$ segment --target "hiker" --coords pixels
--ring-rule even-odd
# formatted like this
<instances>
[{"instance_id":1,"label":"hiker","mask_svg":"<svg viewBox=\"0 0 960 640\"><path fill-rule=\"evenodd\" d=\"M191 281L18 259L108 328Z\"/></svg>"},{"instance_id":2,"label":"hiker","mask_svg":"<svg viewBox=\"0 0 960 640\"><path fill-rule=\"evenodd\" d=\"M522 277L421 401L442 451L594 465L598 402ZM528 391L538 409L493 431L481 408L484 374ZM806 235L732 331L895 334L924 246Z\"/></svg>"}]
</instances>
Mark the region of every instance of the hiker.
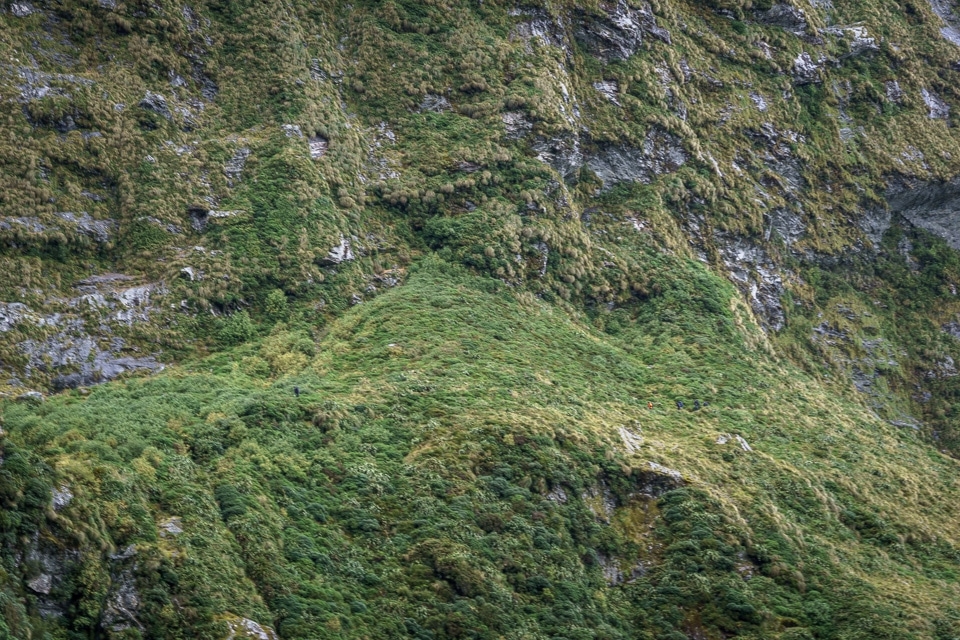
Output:
<instances>
[{"instance_id":1,"label":"hiker","mask_svg":"<svg viewBox=\"0 0 960 640\"><path fill-rule=\"evenodd\" d=\"M697 398L694 403L694 409L695 411L700 409L701 407L700 401Z\"/></svg>"},{"instance_id":2,"label":"hiker","mask_svg":"<svg viewBox=\"0 0 960 640\"><path fill-rule=\"evenodd\" d=\"M648 402L648 409L652 409L653 408L653 404L652 402Z\"/></svg>"},{"instance_id":3,"label":"hiker","mask_svg":"<svg viewBox=\"0 0 960 640\"><path fill-rule=\"evenodd\" d=\"M684 403L681 401L680 400L676 401L677 410L682 410L684 407Z\"/></svg>"},{"instance_id":4,"label":"hiker","mask_svg":"<svg viewBox=\"0 0 960 640\"><path fill-rule=\"evenodd\" d=\"M300 390L298 386L295 386L293 389L295 396L295 397L299 398L300 394Z\"/></svg>"}]
</instances>

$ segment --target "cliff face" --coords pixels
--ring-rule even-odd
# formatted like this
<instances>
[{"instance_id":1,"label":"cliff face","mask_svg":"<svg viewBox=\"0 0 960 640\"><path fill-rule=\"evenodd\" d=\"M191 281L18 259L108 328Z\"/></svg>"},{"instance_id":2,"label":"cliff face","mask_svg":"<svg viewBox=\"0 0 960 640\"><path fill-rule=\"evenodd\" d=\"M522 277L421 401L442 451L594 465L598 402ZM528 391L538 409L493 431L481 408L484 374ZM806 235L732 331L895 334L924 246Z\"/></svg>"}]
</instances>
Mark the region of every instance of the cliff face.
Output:
<instances>
[{"instance_id":1,"label":"cliff face","mask_svg":"<svg viewBox=\"0 0 960 640\"><path fill-rule=\"evenodd\" d=\"M960 46L955 8L947 1L476 2L61 2L3 3L0 27L0 392L5 395L0 484L4 499L1 636L218 637L428 637L951 638L957 623L955 488L960 346L960 137L956 132Z\"/></svg>"}]
</instances>

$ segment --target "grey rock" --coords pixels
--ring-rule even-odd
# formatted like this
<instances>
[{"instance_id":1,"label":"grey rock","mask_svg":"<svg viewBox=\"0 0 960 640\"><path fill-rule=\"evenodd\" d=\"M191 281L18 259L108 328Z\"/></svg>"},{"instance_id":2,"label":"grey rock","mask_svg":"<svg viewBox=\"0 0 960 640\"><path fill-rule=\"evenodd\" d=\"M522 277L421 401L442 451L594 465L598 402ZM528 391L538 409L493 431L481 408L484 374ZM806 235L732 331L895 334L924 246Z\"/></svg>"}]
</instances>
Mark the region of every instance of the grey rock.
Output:
<instances>
[{"instance_id":1,"label":"grey rock","mask_svg":"<svg viewBox=\"0 0 960 640\"><path fill-rule=\"evenodd\" d=\"M793 77L795 85L801 85L812 84L822 82L820 65L813 61L809 53L804 51L794 60Z\"/></svg>"},{"instance_id":2,"label":"grey rock","mask_svg":"<svg viewBox=\"0 0 960 640\"><path fill-rule=\"evenodd\" d=\"M648 132L642 149L621 145L606 145L588 159L586 164L603 183L605 189L621 182L635 182L648 183L658 176L674 172L687 162L688 156L679 138L662 130L654 128Z\"/></svg>"},{"instance_id":3,"label":"grey rock","mask_svg":"<svg viewBox=\"0 0 960 640\"><path fill-rule=\"evenodd\" d=\"M763 11L758 11L754 14L758 22L770 26L774 26L782 28L796 35L801 35L807 31L808 23L804 11L787 4L780 3L772 6L769 10Z\"/></svg>"},{"instance_id":4,"label":"grey rock","mask_svg":"<svg viewBox=\"0 0 960 640\"><path fill-rule=\"evenodd\" d=\"M751 100L752 100L759 111L764 112L768 109L768 104L765 98L760 94L753 91L750 95Z\"/></svg>"},{"instance_id":5,"label":"grey rock","mask_svg":"<svg viewBox=\"0 0 960 640\"><path fill-rule=\"evenodd\" d=\"M30 391L20 395L16 397L17 401L26 402L30 402L34 403L43 402L45 398L43 394L39 392L35 391Z\"/></svg>"},{"instance_id":6,"label":"grey rock","mask_svg":"<svg viewBox=\"0 0 960 640\"><path fill-rule=\"evenodd\" d=\"M745 238L739 237L731 237L717 233L715 239L721 259L728 271L731 279L746 296L753 310L765 327L774 331L780 331L785 325L785 315L781 301L784 291L783 278L777 265L762 247Z\"/></svg>"},{"instance_id":7,"label":"grey rock","mask_svg":"<svg viewBox=\"0 0 960 640\"><path fill-rule=\"evenodd\" d=\"M162 94L152 92L148 90L139 103L140 107L155 113L168 120L172 120L172 115L168 105L167 100Z\"/></svg>"},{"instance_id":8,"label":"grey rock","mask_svg":"<svg viewBox=\"0 0 960 640\"><path fill-rule=\"evenodd\" d=\"M343 262L353 260L355 256L353 252L350 240L346 238L341 234L339 244L329 250L328 254L324 258L322 262L328 265L338 265Z\"/></svg>"},{"instance_id":9,"label":"grey rock","mask_svg":"<svg viewBox=\"0 0 960 640\"><path fill-rule=\"evenodd\" d=\"M568 497L563 487L558 485L552 489L547 493L546 498L551 501L560 504L566 504L568 500Z\"/></svg>"},{"instance_id":10,"label":"grey rock","mask_svg":"<svg viewBox=\"0 0 960 640\"><path fill-rule=\"evenodd\" d=\"M102 9L112 10L116 9L117 3L116 5L116 0L98 0L98 4Z\"/></svg>"},{"instance_id":11,"label":"grey rock","mask_svg":"<svg viewBox=\"0 0 960 640\"><path fill-rule=\"evenodd\" d=\"M78 231L93 238L98 242L105 243L109 241L111 229L117 224L112 220L97 220L93 218L86 212L72 213L74 212L57 212L55 215L61 219L75 226Z\"/></svg>"},{"instance_id":12,"label":"grey rock","mask_svg":"<svg viewBox=\"0 0 960 640\"><path fill-rule=\"evenodd\" d=\"M640 47L645 35L650 35L668 44L672 43L669 31L658 26L649 4L645 4L639 9L631 7L623 0L615 2L601 3L602 14L598 16L591 14L584 15L575 32L576 38L594 55L607 61L624 60L632 56Z\"/></svg>"},{"instance_id":13,"label":"grey rock","mask_svg":"<svg viewBox=\"0 0 960 640\"><path fill-rule=\"evenodd\" d=\"M609 558L603 554L597 553L597 559L605 580L609 586L616 586L624 583L624 576L620 568L616 558Z\"/></svg>"},{"instance_id":14,"label":"grey rock","mask_svg":"<svg viewBox=\"0 0 960 640\"><path fill-rule=\"evenodd\" d=\"M328 140L322 136L312 136L308 138L308 145L311 158L315 160L323 157L327 152L329 145Z\"/></svg>"},{"instance_id":15,"label":"grey rock","mask_svg":"<svg viewBox=\"0 0 960 640\"><path fill-rule=\"evenodd\" d=\"M523 112L505 112L501 114L501 120L503 121L507 139L519 139L527 135L533 129L533 123L528 120Z\"/></svg>"},{"instance_id":16,"label":"grey rock","mask_svg":"<svg viewBox=\"0 0 960 640\"><path fill-rule=\"evenodd\" d=\"M12 230L14 226L21 227L32 233L41 233L47 229L37 217L28 216L26 217L8 217L0 218L0 230Z\"/></svg>"},{"instance_id":17,"label":"grey rock","mask_svg":"<svg viewBox=\"0 0 960 640\"><path fill-rule=\"evenodd\" d=\"M649 468L653 473L653 475L659 476L670 479L665 485L675 489L682 480L682 474L678 471L652 461L648 461ZM658 482L663 482L663 479Z\"/></svg>"},{"instance_id":18,"label":"grey rock","mask_svg":"<svg viewBox=\"0 0 960 640\"><path fill-rule=\"evenodd\" d=\"M538 41L545 46L554 46L569 52L564 28L562 24L545 11L540 9L532 8L528 9L515 9L510 11L510 16L523 16L524 20L516 25L511 34L512 38L527 41L528 52L533 52L529 44L534 41Z\"/></svg>"},{"instance_id":19,"label":"grey rock","mask_svg":"<svg viewBox=\"0 0 960 640\"><path fill-rule=\"evenodd\" d=\"M442 95L432 94L426 94L418 107L422 111L427 111L439 113L450 110L451 105L448 99Z\"/></svg>"},{"instance_id":20,"label":"grey rock","mask_svg":"<svg viewBox=\"0 0 960 640\"><path fill-rule=\"evenodd\" d=\"M287 138L293 137L302 138L303 134L300 126L293 124L284 124L281 128Z\"/></svg>"},{"instance_id":21,"label":"grey rock","mask_svg":"<svg viewBox=\"0 0 960 640\"><path fill-rule=\"evenodd\" d=\"M271 628L263 626L252 620L246 618L228 619L229 634L225 640L234 640L238 638L251 638L257 640L278 640L278 636Z\"/></svg>"},{"instance_id":22,"label":"grey rock","mask_svg":"<svg viewBox=\"0 0 960 640\"><path fill-rule=\"evenodd\" d=\"M952 248L960 250L960 177L947 182L922 182L904 178L891 178L886 194L887 200L891 211L902 216L912 224L928 231L944 239Z\"/></svg>"},{"instance_id":23,"label":"grey rock","mask_svg":"<svg viewBox=\"0 0 960 640\"><path fill-rule=\"evenodd\" d=\"M17 17L26 17L31 15L36 12L35 6L27 2L13 2L10 6L10 12Z\"/></svg>"},{"instance_id":24,"label":"grey rock","mask_svg":"<svg viewBox=\"0 0 960 640\"><path fill-rule=\"evenodd\" d=\"M22 321L31 317L32 313L27 305L20 303L4 303L0 302L0 333L9 331Z\"/></svg>"},{"instance_id":25,"label":"grey rock","mask_svg":"<svg viewBox=\"0 0 960 640\"><path fill-rule=\"evenodd\" d=\"M135 556L137 551L135 546L136 545L132 544L127 547L121 552L116 554L110 554L109 558L113 561L120 561L127 560Z\"/></svg>"},{"instance_id":26,"label":"grey rock","mask_svg":"<svg viewBox=\"0 0 960 640\"><path fill-rule=\"evenodd\" d=\"M573 134L548 139L539 138L530 146L537 155L537 159L555 169L564 180L572 180L578 177L579 171L584 162L584 158L579 137Z\"/></svg>"},{"instance_id":27,"label":"grey rock","mask_svg":"<svg viewBox=\"0 0 960 640\"><path fill-rule=\"evenodd\" d=\"M598 520L608 523L615 510L617 505L615 497L610 491L607 485L601 481L598 486L592 487L581 495L581 499L585 502L588 508Z\"/></svg>"},{"instance_id":28,"label":"grey rock","mask_svg":"<svg viewBox=\"0 0 960 640\"><path fill-rule=\"evenodd\" d=\"M805 235L806 229L801 216L797 213L785 208L777 208L770 213L770 226L767 237L768 241L774 234L784 241L787 245L791 245L795 243Z\"/></svg>"},{"instance_id":29,"label":"grey rock","mask_svg":"<svg viewBox=\"0 0 960 640\"><path fill-rule=\"evenodd\" d=\"M52 491L52 503L55 511L59 511L69 505L74 496L69 487L70 486L64 484Z\"/></svg>"},{"instance_id":30,"label":"grey rock","mask_svg":"<svg viewBox=\"0 0 960 640\"><path fill-rule=\"evenodd\" d=\"M224 174L226 175L229 186L233 186L241 181L241 176L251 152L249 148L245 147L241 147L236 150L231 158L224 164Z\"/></svg>"},{"instance_id":31,"label":"grey rock","mask_svg":"<svg viewBox=\"0 0 960 640\"><path fill-rule=\"evenodd\" d=\"M640 449L644 440L641 434L641 430L639 425L635 424L632 428L624 426L618 427L618 432L626 449L629 454L636 454Z\"/></svg>"},{"instance_id":32,"label":"grey rock","mask_svg":"<svg viewBox=\"0 0 960 640\"><path fill-rule=\"evenodd\" d=\"M103 629L115 632L120 632L135 626L139 629L144 629L137 617L141 603L132 569L128 567L123 569L119 574L112 578L112 584L101 617L100 625Z\"/></svg>"},{"instance_id":33,"label":"grey rock","mask_svg":"<svg viewBox=\"0 0 960 640\"><path fill-rule=\"evenodd\" d=\"M951 322L943 325L941 329L943 332L960 341L960 322Z\"/></svg>"},{"instance_id":34,"label":"grey rock","mask_svg":"<svg viewBox=\"0 0 960 640\"><path fill-rule=\"evenodd\" d=\"M28 581L27 585L30 590L38 594L49 595L53 584L53 577L46 573L41 573L40 575Z\"/></svg>"},{"instance_id":35,"label":"grey rock","mask_svg":"<svg viewBox=\"0 0 960 640\"><path fill-rule=\"evenodd\" d=\"M865 211L858 222L860 228L869 239L876 250L879 250L880 244L884 235L891 225L892 221L892 211L888 208L874 208Z\"/></svg>"},{"instance_id":36,"label":"grey rock","mask_svg":"<svg viewBox=\"0 0 960 640\"><path fill-rule=\"evenodd\" d=\"M935 93L923 87L920 92L924 102L928 109L928 117L931 119L941 119L945 120L949 118L950 112L950 106L945 102Z\"/></svg>"},{"instance_id":37,"label":"grey rock","mask_svg":"<svg viewBox=\"0 0 960 640\"><path fill-rule=\"evenodd\" d=\"M621 106L619 99L619 83L615 80L605 80L593 83L593 87L605 97L609 101L617 106Z\"/></svg>"},{"instance_id":38,"label":"grey rock","mask_svg":"<svg viewBox=\"0 0 960 640\"><path fill-rule=\"evenodd\" d=\"M947 40L955 45L960 46L960 18L956 11L956 0L927 0L934 12L944 23L940 30L941 35Z\"/></svg>"},{"instance_id":39,"label":"grey rock","mask_svg":"<svg viewBox=\"0 0 960 640\"><path fill-rule=\"evenodd\" d=\"M824 34L833 36L846 41L848 45L848 53L843 56L845 58L875 53L880 50L875 38L869 35L868 29L861 25L853 25L851 26L841 26L829 27L823 30Z\"/></svg>"},{"instance_id":40,"label":"grey rock","mask_svg":"<svg viewBox=\"0 0 960 640\"><path fill-rule=\"evenodd\" d=\"M161 537L165 537L168 535L173 535L175 536L183 533L182 523L180 517L171 517L162 522L159 526Z\"/></svg>"},{"instance_id":41,"label":"grey rock","mask_svg":"<svg viewBox=\"0 0 960 640\"><path fill-rule=\"evenodd\" d=\"M896 104L901 104L903 97L903 92L897 80L891 80L886 82L885 83L885 93L888 100Z\"/></svg>"},{"instance_id":42,"label":"grey rock","mask_svg":"<svg viewBox=\"0 0 960 640\"><path fill-rule=\"evenodd\" d=\"M70 74L49 74L32 67L18 67L17 72L22 82L18 86L19 94L18 98L20 102L24 103L50 96L69 96L68 92L62 87L54 86L54 84L65 84L72 85L91 86L95 83L91 80Z\"/></svg>"},{"instance_id":43,"label":"grey rock","mask_svg":"<svg viewBox=\"0 0 960 640\"><path fill-rule=\"evenodd\" d=\"M164 367L152 357L138 358L120 355L124 346L123 339L114 338L109 346L104 348L85 330L83 320L73 319L63 323L62 330L41 340L32 339L19 343L18 349L29 358L26 373L29 378L35 370L56 373L52 384L59 389L98 384L116 377L124 373L137 370L158 371ZM130 313L128 309L122 309L122 313Z\"/></svg>"}]
</instances>

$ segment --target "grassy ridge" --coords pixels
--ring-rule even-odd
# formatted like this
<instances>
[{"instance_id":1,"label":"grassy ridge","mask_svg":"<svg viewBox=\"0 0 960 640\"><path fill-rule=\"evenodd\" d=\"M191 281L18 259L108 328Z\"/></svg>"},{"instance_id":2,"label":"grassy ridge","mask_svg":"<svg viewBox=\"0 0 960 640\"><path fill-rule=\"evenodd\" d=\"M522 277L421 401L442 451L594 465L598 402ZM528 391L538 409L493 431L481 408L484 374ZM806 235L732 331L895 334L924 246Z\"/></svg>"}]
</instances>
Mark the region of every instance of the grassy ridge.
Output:
<instances>
[{"instance_id":1,"label":"grassy ridge","mask_svg":"<svg viewBox=\"0 0 960 640\"><path fill-rule=\"evenodd\" d=\"M670 306L669 295L653 299L647 322L617 336L602 334L541 303L433 260L419 267L406 286L353 309L330 327L317 346L294 327L279 325L270 337L154 378L115 383L34 405L4 405L5 594L26 598L27 613L7 618L16 638L30 625L55 637L89 632L117 569L109 554L136 545L136 584L142 596L139 623L117 637L223 637L228 612L272 624L285 637L680 637L684 634L765 638L948 638L958 606L954 462L830 392L786 362L778 363L731 332L678 333L655 318ZM36 565L14 565L14 549L35 548L39 544L78 548L58 588L75 607L59 623L37 619L18 578L32 578ZM48 491L65 483L75 496L68 506L51 511ZM676 398L708 398L710 406L696 413L672 408ZM701 314L701 327L732 322L732 310ZM715 442L725 432L742 435L754 451ZM651 461L683 473L682 484L651 468ZM621 427L643 440L632 452L620 434ZM179 517L180 535L157 527ZM692 263L685 276L712 279Z\"/></svg>"}]
</instances>

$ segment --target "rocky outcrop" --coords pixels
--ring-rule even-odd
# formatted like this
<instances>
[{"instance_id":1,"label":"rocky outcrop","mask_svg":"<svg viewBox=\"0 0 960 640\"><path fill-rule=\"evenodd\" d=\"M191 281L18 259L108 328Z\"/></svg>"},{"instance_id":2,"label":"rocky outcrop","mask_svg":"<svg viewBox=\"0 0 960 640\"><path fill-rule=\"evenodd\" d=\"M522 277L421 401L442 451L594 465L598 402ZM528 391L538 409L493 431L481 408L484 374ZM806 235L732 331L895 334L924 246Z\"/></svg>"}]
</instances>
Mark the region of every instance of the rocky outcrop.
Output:
<instances>
[{"instance_id":1,"label":"rocky outcrop","mask_svg":"<svg viewBox=\"0 0 960 640\"><path fill-rule=\"evenodd\" d=\"M821 66L816 62L812 58L808 52L804 51L794 60L793 71L793 75L794 83L799 86L818 83L822 82L821 71Z\"/></svg>"},{"instance_id":2,"label":"rocky outcrop","mask_svg":"<svg viewBox=\"0 0 960 640\"><path fill-rule=\"evenodd\" d=\"M329 250L329 251L322 261L325 265L335 266L347 261L353 260L355 258L350 239L346 238L341 233L339 244Z\"/></svg>"},{"instance_id":3,"label":"rocky outcrop","mask_svg":"<svg viewBox=\"0 0 960 640\"><path fill-rule=\"evenodd\" d=\"M246 618L238 617L231 617L226 621L230 632L226 640L238 640L242 639L259 640L280 640L275 632L269 627L265 627L254 621Z\"/></svg>"},{"instance_id":4,"label":"rocky outcrop","mask_svg":"<svg viewBox=\"0 0 960 640\"><path fill-rule=\"evenodd\" d=\"M623 0L613 3L609 2L601 3L601 13L597 14L583 14L575 31L576 39L592 54L607 61L624 60L632 56L639 48L645 36L649 35L666 43L671 44L670 32L658 26L648 3L638 10L630 6Z\"/></svg>"},{"instance_id":5,"label":"rocky outcrop","mask_svg":"<svg viewBox=\"0 0 960 640\"><path fill-rule=\"evenodd\" d=\"M674 172L687 162L689 158L679 138L660 129L651 129L647 135L642 148L623 145L604 145L587 159L586 166L590 168L604 184L605 189L621 182L634 182L649 183L657 176Z\"/></svg>"},{"instance_id":6,"label":"rocky outcrop","mask_svg":"<svg viewBox=\"0 0 960 640\"><path fill-rule=\"evenodd\" d=\"M808 23L804 11L787 4L780 3L773 5L770 9L763 11L756 11L754 15L757 21L766 25L779 27L796 35L802 35L807 31Z\"/></svg>"},{"instance_id":7,"label":"rocky outcrop","mask_svg":"<svg viewBox=\"0 0 960 640\"><path fill-rule=\"evenodd\" d=\"M957 13L956 0L928 0L929 3L935 14L943 20L943 25L940 30L941 35L947 40L955 45L960 46L960 17Z\"/></svg>"},{"instance_id":8,"label":"rocky outcrop","mask_svg":"<svg viewBox=\"0 0 960 640\"><path fill-rule=\"evenodd\" d=\"M723 263L733 281L746 296L754 312L766 327L774 331L780 331L785 325L785 315L781 301L784 291L783 277L778 266L763 247L745 238L717 234L716 242Z\"/></svg>"},{"instance_id":9,"label":"rocky outcrop","mask_svg":"<svg viewBox=\"0 0 960 640\"><path fill-rule=\"evenodd\" d=\"M890 180L886 195L891 212L902 216L912 224L944 239L951 248L960 250L960 177L947 182L922 182L907 178L896 177Z\"/></svg>"},{"instance_id":10,"label":"rocky outcrop","mask_svg":"<svg viewBox=\"0 0 960 640\"><path fill-rule=\"evenodd\" d=\"M152 112L168 120L172 120L172 115L166 98L164 95L150 91L147 91L145 95L139 103L140 107Z\"/></svg>"},{"instance_id":11,"label":"rocky outcrop","mask_svg":"<svg viewBox=\"0 0 960 640\"><path fill-rule=\"evenodd\" d=\"M841 26L829 27L821 32L847 42L848 52L842 57L847 58L863 55L877 53L880 49L875 38L870 35L866 27L859 25L854 25L850 26Z\"/></svg>"},{"instance_id":12,"label":"rocky outcrop","mask_svg":"<svg viewBox=\"0 0 960 640\"><path fill-rule=\"evenodd\" d=\"M562 24L543 9L528 8L530 9L515 9L509 12L511 16L519 17L523 19L515 26L510 38L526 41L528 52L532 53L531 43L536 42L543 46L551 46L563 49L569 53L569 49L567 45L565 30Z\"/></svg>"},{"instance_id":13,"label":"rocky outcrop","mask_svg":"<svg viewBox=\"0 0 960 640\"><path fill-rule=\"evenodd\" d=\"M945 120L949 119L950 113L950 106L934 92L925 88L921 88L921 94L922 98L928 110L928 117L931 119L938 119Z\"/></svg>"},{"instance_id":14,"label":"rocky outcrop","mask_svg":"<svg viewBox=\"0 0 960 640\"><path fill-rule=\"evenodd\" d=\"M249 148L245 147L240 147L235 151L233 156L224 164L224 174L226 175L228 184L231 187L240 182L244 168L251 152Z\"/></svg>"},{"instance_id":15,"label":"rocky outcrop","mask_svg":"<svg viewBox=\"0 0 960 640\"><path fill-rule=\"evenodd\" d=\"M579 137L574 134L570 134L549 139L541 138L535 141L531 146L538 160L547 164L557 171L564 180L575 180L584 162L584 157Z\"/></svg>"}]
</instances>

